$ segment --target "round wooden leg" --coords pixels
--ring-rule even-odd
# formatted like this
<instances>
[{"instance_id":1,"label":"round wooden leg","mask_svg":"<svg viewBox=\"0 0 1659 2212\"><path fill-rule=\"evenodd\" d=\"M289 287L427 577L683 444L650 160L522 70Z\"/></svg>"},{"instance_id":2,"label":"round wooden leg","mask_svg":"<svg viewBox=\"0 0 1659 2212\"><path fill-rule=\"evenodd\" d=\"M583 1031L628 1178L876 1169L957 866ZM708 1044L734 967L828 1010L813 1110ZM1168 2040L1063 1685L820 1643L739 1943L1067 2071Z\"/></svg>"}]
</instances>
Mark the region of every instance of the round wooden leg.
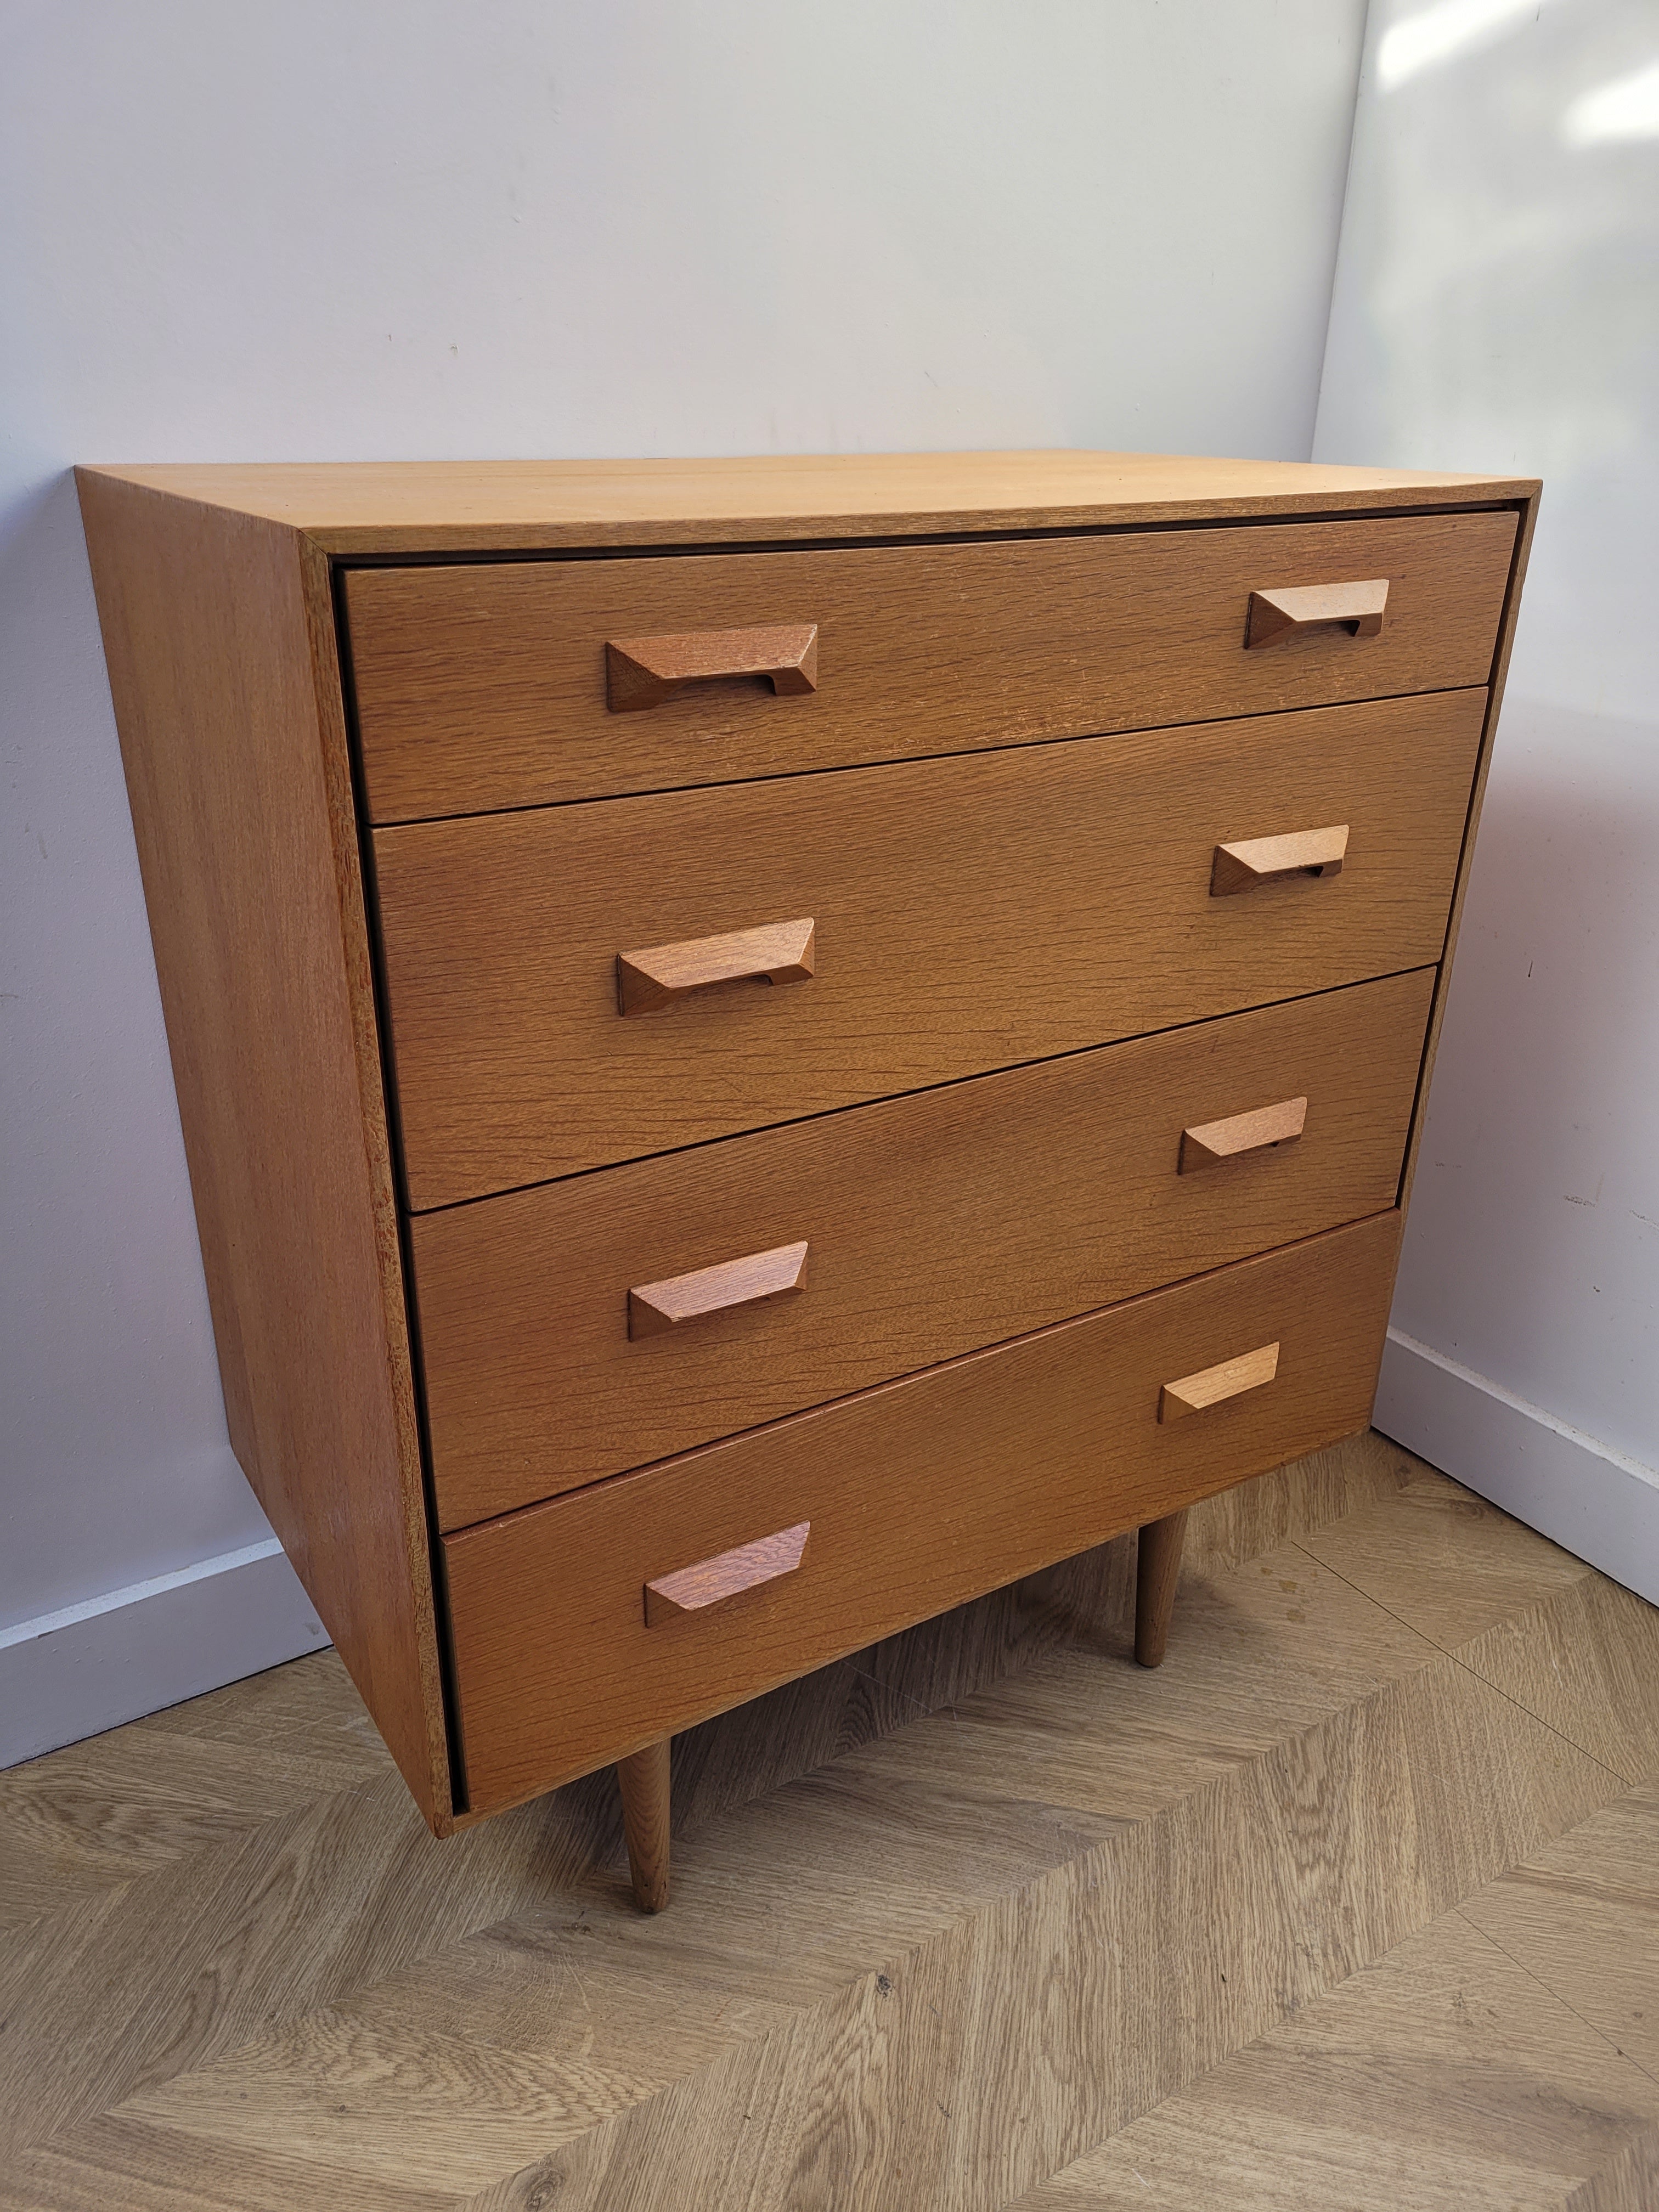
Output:
<instances>
[{"instance_id":1,"label":"round wooden leg","mask_svg":"<svg viewBox=\"0 0 1659 2212\"><path fill-rule=\"evenodd\" d=\"M1179 1571L1188 1512L1184 1510L1142 1527L1139 1531L1137 1570L1135 1656L1142 1666L1156 1668L1164 1659Z\"/></svg>"},{"instance_id":2,"label":"round wooden leg","mask_svg":"<svg viewBox=\"0 0 1659 2212\"><path fill-rule=\"evenodd\" d=\"M641 1910L654 1913L667 1905L670 1891L670 1826L671 1738L667 1737L617 1762L617 1771L622 1796L624 1827L634 1893Z\"/></svg>"}]
</instances>

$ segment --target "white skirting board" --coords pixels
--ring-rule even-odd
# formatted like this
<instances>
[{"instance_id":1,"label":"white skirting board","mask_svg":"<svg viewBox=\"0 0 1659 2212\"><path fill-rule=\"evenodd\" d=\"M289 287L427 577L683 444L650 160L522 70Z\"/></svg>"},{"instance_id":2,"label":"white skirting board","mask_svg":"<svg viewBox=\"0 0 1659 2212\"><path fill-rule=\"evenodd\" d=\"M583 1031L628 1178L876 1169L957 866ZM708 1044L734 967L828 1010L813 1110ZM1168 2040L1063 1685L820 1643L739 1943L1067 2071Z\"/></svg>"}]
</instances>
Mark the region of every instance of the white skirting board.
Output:
<instances>
[{"instance_id":1,"label":"white skirting board","mask_svg":"<svg viewBox=\"0 0 1659 2212\"><path fill-rule=\"evenodd\" d=\"M1382 1361L1373 1425L1383 1434L1650 1601L1659 1605L1659 1472L1580 1431L1407 1335L1390 1328Z\"/></svg>"},{"instance_id":2,"label":"white skirting board","mask_svg":"<svg viewBox=\"0 0 1659 2212\"><path fill-rule=\"evenodd\" d=\"M329 1640L291 1565L274 1538L0 1632L0 1769L326 1646Z\"/></svg>"}]
</instances>

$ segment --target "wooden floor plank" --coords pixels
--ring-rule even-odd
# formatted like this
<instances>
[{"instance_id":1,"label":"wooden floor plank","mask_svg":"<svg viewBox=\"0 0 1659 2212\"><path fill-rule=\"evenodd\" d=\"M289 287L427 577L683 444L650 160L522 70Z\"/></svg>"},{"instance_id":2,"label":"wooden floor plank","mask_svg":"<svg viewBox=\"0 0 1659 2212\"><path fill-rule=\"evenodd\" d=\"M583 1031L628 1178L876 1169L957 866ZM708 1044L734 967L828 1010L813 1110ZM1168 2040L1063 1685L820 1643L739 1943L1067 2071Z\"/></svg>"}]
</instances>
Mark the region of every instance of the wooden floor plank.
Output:
<instances>
[{"instance_id":1,"label":"wooden floor plank","mask_svg":"<svg viewBox=\"0 0 1659 2212\"><path fill-rule=\"evenodd\" d=\"M1553 1845L1539 1850L1468 1901L1463 1911L1472 1923L1601 2033L1613 2048L1659 2082L1659 1786L1647 1785L1616 1800Z\"/></svg>"},{"instance_id":2,"label":"wooden floor plank","mask_svg":"<svg viewBox=\"0 0 1659 2212\"><path fill-rule=\"evenodd\" d=\"M1304 1534L1302 1547L1632 1783L1659 1771L1659 1699L1652 1692L1659 1656L1659 1610L1410 1455L1399 1455L1405 1474L1395 1498L1364 1504L1341 1522Z\"/></svg>"},{"instance_id":3,"label":"wooden floor plank","mask_svg":"<svg viewBox=\"0 0 1659 2212\"><path fill-rule=\"evenodd\" d=\"M1437 1911L1552 1822L1571 1820L1612 1778L1443 1657L1258 1761L1214 1774L1158 1814L1125 1825L1077 1857L950 1923L878 1970L801 2009L788 2031L626 2112L536 2171L564 2212L674 2203L677 2176L698 2171L710 2143L742 2146L730 2202L752 2206L999 2206L1139 2111L1159 2102ZM767 1897L762 1866L745 1869L755 1930L818 1905L800 1857L783 1871L789 1894ZM726 1945L720 1893L694 1875L687 1889L706 1941ZM1470 1832L1454 1840L1445 1832L1474 1768L1489 1778ZM629 1947L651 1943L660 1923L617 1924ZM494 2209L523 2202L506 2179L479 2202ZM1395 1831L1384 1867L1377 1864L1377 1820ZM1551 1776L1542 1802L1531 1802L1539 1762Z\"/></svg>"},{"instance_id":4,"label":"wooden floor plank","mask_svg":"<svg viewBox=\"0 0 1659 2212\"><path fill-rule=\"evenodd\" d=\"M1529 1613L1496 1622L1456 1652L1463 1663L1634 1784L1659 1775L1659 1609L1603 1577L1593 1574L1538 1605Z\"/></svg>"},{"instance_id":5,"label":"wooden floor plank","mask_svg":"<svg viewBox=\"0 0 1659 2212\"><path fill-rule=\"evenodd\" d=\"M1279 1548L1285 1543L1329 1526L1374 1504L1384 1503L1415 1480L1425 1464L1375 1431L1368 1431L1200 1502L1189 1513L1184 1547L1186 1565L1196 1570L1237 1566Z\"/></svg>"},{"instance_id":6,"label":"wooden floor plank","mask_svg":"<svg viewBox=\"0 0 1659 2212\"><path fill-rule=\"evenodd\" d=\"M1601 1943L1623 1905L1618 1858L1649 1847L1618 1811L1659 1680L1650 1624L1597 1577L1371 1436L1195 1510L1168 1661L1154 1674L1131 1663L1132 1538L927 1625L682 1738L676 1765L674 1907L650 1920L629 1903L614 1781L605 1774L441 1845L424 1834L332 1654L301 1662L0 1778L31 1853L0 1937L1 2208L65 2212L114 2203L212 2212L656 2212L656 2207L990 2212L1176 2105L1473 1896L1547 1963L1532 1895L1584 1821L1608 1822L1601 1869L1572 1906ZM1508 2174L1583 2193L1586 2212L1623 2212L1647 2158L1633 2120L1591 2171L1591 2116ZM1640 2080L1635 1983L1607 2006ZM1475 2148L1467 2203L1485 2212L1486 2153ZM1503 1930L1478 1937L1510 1973Z\"/></svg>"},{"instance_id":7,"label":"wooden floor plank","mask_svg":"<svg viewBox=\"0 0 1659 2212\"><path fill-rule=\"evenodd\" d=\"M1368 1593L1443 1650L1458 1650L1492 1626L1595 1575L1594 1569L1403 1451L1398 1456L1408 1471L1392 1497L1374 1501L1299 1540L1313 1555Z\"/></svg>"},{"instance_id":8,"label":"wooden floor plank","mask_svg":"<svg viewBox=\"0 0 1659 2212\"><path fill-rule=\"evenodd\" d=\"M554 1885L591 1855L572 1796L550 1800L441 1844L429 1836L395 1775L325 1799L110 1891L89 1907L82 1901L0 1941L0 1996L8 2020L7 2062L0 2069L0 2157L235 2045L270 2022L299 2016L395 1969L412 1956L500 1917L521 1896Z\"/></svg>"},{"instance_id":9,"label":"wooden floor plank","mask_svg":"<svg viewBox=\"0 0 1659 2212\"><path fill-rule=\"evenodd\" d=\"M1659 2125L1659 2085L1609 2049L1607 2043L1454 1911L1018 2201L1020 2212L1554 2212Z\"/></svg>"},{"instance_id":10,"label":"wooden floor plank","mask_svg":"<svg viewBox=\"0 0 1659 2212\"><path fill-rule=\"evenodd\" d=\"M392 1773L392 1764L337 1657L331 1650L276 1669L0 1773L0 1829L7 1842L0 1860L0 1929L26 1923L210 1846L244 1836L266 1820L288 1815L298 1806Z\"/></svg>"},{"instance_id":11,"label":"wooden floor plank","mask_svg":"<svg viewBox=\"0 0 1659 2212\"><path fill-rule=\"evenodd\" d=\"M317 2165L277 2152L222 2147L131 2118L102 2116L79 2127L73 2140L34 2148L0 2171L0 2212L455 2212L467 2200L453 2193L341 2172L320 2176Z\"/></svg>"},{"instance_id":12,"label":"wooden floor plank","mask_svg":"<svg viewBox=\"0 0 1659 2212\"><path fill-rule=\"evenodd\" d=\"M1651 2212L1659 2203L1659 2128L1653 2128L1625 2146L1617 2157L1573 2191L1564 2204L1563 2212Z\"/></svg>"},{"instance_id":13,"label":"wooden floor plank","mask_svg":"<svg viewBox=\"0 0 1659 2212\"><path fill-rule=\"evenodd\" d=\"M277 1667L155 1713L113 1733L173 1751L176 1759L179 1744L222 1741L287 1755L327 1760L345 1781L362 1782L392 1771L393 1764L337 1654L331 1649Z\"/></svg>"}]
</instances>

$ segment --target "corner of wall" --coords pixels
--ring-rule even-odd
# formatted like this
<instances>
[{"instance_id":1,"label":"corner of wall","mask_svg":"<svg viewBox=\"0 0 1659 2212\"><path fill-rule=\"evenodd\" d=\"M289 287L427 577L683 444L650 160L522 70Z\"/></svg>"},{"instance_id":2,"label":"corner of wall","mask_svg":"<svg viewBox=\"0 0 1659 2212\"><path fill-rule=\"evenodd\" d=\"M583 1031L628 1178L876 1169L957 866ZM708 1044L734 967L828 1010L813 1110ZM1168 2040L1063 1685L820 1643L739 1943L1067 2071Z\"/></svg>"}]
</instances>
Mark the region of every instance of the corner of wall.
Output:
<instances>
[{"instance_id":1,"label":"corner of wall","mask_svg":"<svg viewBox=\"0 0 1659 2212\"><path fill-rule=\"evenodd\" d=\"M1567 1425L1401 1332L1389 1329L1372 1423L1379 1431L1650 1601L1659 1605L1659 1473Z\"/></svg>"},{"instance_id":2,"label":"corner of wall","mask_svg":"<svg viewBox=\"0 0 1659 2212\"><path fill-rule=\"evenodd\" d=\"M328 1637L275 1536L252 1546L22 1624L0 1633L0 1768L12 1765L327 1645Z\"/></svg>"}]
</instances>

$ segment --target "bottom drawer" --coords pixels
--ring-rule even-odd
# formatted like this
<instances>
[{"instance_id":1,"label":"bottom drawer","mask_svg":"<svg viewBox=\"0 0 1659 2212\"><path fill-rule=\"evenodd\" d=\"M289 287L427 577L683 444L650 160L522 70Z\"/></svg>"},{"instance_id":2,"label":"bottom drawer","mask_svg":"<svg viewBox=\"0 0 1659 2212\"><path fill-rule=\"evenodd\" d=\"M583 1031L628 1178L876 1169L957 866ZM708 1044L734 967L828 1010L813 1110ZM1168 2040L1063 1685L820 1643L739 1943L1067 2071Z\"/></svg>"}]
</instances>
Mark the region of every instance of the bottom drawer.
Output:
<instances>
[{"instance_id":1,"label":"bottom drawer","mask_svg":"<svg viewBox=\"0 0 1659 2212\"><path fill-rule=\"evenodd\" d=\"M489 1811L536 1794L956 1604L1361 1428L1370 1417L1397 1253L1401 1218L1393 1211L475 1527L444 1540L456 1690L470 1810ZM1206 1388L1194 1379L1230 1361L1240 1366ZM1227 1382L1250 1386L1203 1402Z\"/></svg>"}]
</instances>

